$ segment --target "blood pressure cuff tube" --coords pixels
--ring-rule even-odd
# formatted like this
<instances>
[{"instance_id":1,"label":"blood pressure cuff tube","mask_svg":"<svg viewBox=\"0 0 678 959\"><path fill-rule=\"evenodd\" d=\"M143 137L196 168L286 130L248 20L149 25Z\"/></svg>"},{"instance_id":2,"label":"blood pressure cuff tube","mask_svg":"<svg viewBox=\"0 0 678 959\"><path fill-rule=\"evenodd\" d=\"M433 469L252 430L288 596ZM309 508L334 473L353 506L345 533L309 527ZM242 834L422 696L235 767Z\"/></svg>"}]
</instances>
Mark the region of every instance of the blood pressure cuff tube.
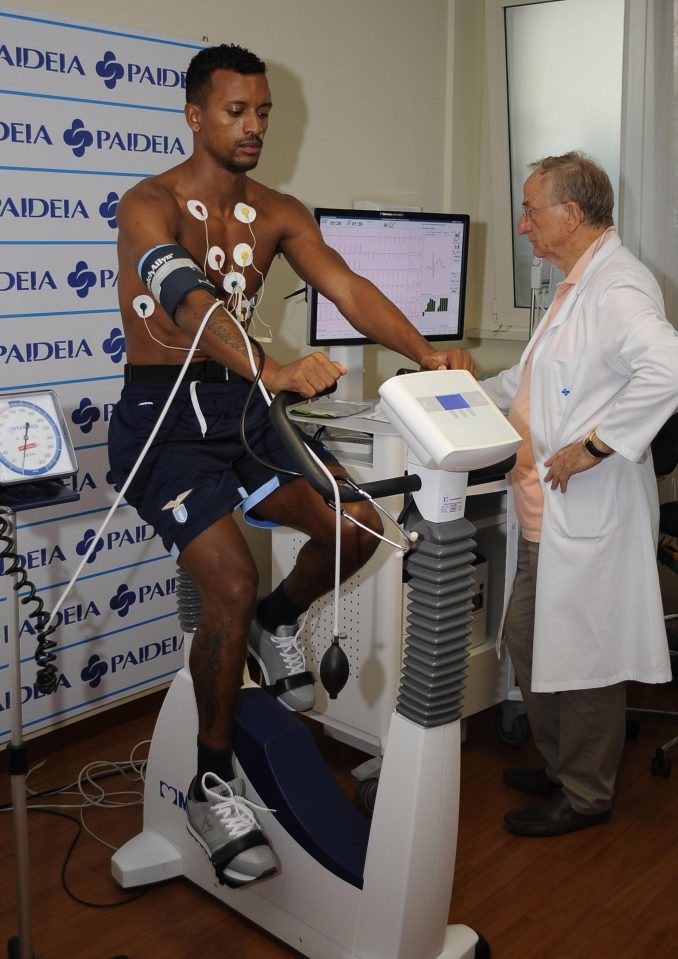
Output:
<instances>
[{"instance_id":1,"label":"blood pressure cuff tube","mask_svg":"<svg viewBox=\"0 0 678 959\"><path fill-rule=\"evenodd\" d=\"M216 297L217 292L216 288L192 259L186 250L176 244L164 244L153 248L142 256L138 269L139 275L151 293L170 317L175 321L175 312L185 297L192 291L198 289L205 289Z\"/></svg>"}]
</instances>

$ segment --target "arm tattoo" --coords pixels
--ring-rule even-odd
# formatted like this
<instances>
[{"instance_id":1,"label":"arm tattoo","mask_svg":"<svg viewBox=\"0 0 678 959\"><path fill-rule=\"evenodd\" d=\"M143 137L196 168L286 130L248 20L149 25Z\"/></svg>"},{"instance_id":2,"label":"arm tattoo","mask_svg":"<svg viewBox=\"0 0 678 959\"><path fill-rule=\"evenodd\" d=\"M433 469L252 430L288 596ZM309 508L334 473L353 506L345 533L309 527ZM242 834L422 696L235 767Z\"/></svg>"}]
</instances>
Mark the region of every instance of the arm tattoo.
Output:
<instances>
[{"instance_id":1,"label":"arm tattoo","mask_svg":"<svg viewBox=\"0 0 678 959\"><path fill-rule=\"evenodd\" d=\"M235 321L230 318L228 314L224 315L221 310L217 310L210 318L207 324L207 329L227 346L244 356L247 357L247 350L242 336L234 327Z\"/></svg>"}]
</instances>

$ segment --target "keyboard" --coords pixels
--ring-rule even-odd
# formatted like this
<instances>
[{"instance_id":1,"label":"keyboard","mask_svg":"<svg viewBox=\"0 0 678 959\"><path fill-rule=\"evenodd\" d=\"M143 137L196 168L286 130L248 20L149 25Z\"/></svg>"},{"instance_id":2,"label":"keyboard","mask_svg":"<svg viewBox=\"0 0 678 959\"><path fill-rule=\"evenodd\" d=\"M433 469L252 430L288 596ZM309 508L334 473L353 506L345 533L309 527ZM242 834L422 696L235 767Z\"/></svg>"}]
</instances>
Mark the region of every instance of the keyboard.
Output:
<instances>
[{"instance_id":1,"label":"keyboard","mask_svg":"<svg viewBox=\"0 0 678 959\"><path fill-rule=\"evenodd\" d=\"M336 419L356 415L372 409L372 402L332 400L328 399L315 402L291 409L292 414L306 417Z\"/></svg>"}]
</instances>

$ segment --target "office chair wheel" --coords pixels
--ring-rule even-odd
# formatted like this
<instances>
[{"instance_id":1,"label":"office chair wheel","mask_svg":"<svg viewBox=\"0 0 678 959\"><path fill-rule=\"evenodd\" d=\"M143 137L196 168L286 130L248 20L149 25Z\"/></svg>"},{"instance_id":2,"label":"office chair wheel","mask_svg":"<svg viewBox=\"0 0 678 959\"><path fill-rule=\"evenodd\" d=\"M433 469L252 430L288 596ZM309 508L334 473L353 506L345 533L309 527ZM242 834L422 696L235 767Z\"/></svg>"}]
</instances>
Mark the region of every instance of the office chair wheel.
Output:
<instances>
[{"instance_id":1,"label":"office chair wheel","mask_svg":"<svg viewBox=\"0 0 678 959\"><path fill-rule=\"evenodd\" d=\"M651 771L654 776L661 776L667 779L671 772L672 762L670 758L666 756L662 748L657 748L655 755L651 762Z\"/></svg>"},{"instance_id":2,"label":"office chair wheel","mask_svg":"<svg viewBox=\"0 0 678 959\"><path fill-rule=\"evenodd\" d=\"M356 792L356 800L358 805L362 812L371 817L374 811L375 804L378 785L378 778L370 778L359 782Z\"/></svg>"},{"instance_id":3,"label":"office chair wheel","mask_svg":"<svg viewBox=\"0 0 678 959\"><path fill-rule=\"evenodd\" d=\"M495 728L500 740L511 745L521 745L528 740L530 733L529 721L526 713L521 713L509 715L502 706L495 715Z\"/></svg>"},{"instance_id":4,"label":"office chair wheel","mask_svg":"<svg viewBox=\"0 0 678 959\"><path fill-rule=\"evenodd\" d=\"M478 942L476 945L474 953L474 959L491 959L491 951L488 943L478 932Z\"/></svg>"},{"instance_id":5,"label":"office chair wheel","mask_svg":"<svg viewBox=\"0 0 678 959\"><path fill-rule=\"evenodd\" d=\"M625 738L627 741L634 740L638 737L640 730L640 722L637 720L626 719L625 734Z\"/></svg>"}]
</instances>

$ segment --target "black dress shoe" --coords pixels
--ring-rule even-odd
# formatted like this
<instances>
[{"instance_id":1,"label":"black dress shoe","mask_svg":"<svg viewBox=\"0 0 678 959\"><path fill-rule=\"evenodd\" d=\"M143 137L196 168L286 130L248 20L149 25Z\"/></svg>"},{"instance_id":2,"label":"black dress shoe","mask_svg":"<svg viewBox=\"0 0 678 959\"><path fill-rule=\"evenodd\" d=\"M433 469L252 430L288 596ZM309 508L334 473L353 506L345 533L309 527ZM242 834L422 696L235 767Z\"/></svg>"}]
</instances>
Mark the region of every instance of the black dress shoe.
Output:
<instances>
[{"instance_id":1,"label":"black dress shoe","mask_svg":"<svg viewBox=\"0 0 678 959\"><path fill-rule=\"evenodd\" d=\"M504 783L511 788L530 795L541 796L549 796L555 791L561 788L560 784L552 781L547 775L545 769L532 769L508 768L503 771L502 778Z\"/></svg>"},{"instance_id":2,"label":"black dress shoe","mask_svg":"<svg viewBox=\"0 0 678 959\"><path fill-rule=\"evenodd\" d=\"M599 825L609 821L612 814L611 808L600 813L582 814L573 809L564 793L558 793L538 804L531 806L526 809L507 813L504 818L505 826L510 833L528 837L546 837L564 835L579 830Z\"/></svg>"}]
</instances>

